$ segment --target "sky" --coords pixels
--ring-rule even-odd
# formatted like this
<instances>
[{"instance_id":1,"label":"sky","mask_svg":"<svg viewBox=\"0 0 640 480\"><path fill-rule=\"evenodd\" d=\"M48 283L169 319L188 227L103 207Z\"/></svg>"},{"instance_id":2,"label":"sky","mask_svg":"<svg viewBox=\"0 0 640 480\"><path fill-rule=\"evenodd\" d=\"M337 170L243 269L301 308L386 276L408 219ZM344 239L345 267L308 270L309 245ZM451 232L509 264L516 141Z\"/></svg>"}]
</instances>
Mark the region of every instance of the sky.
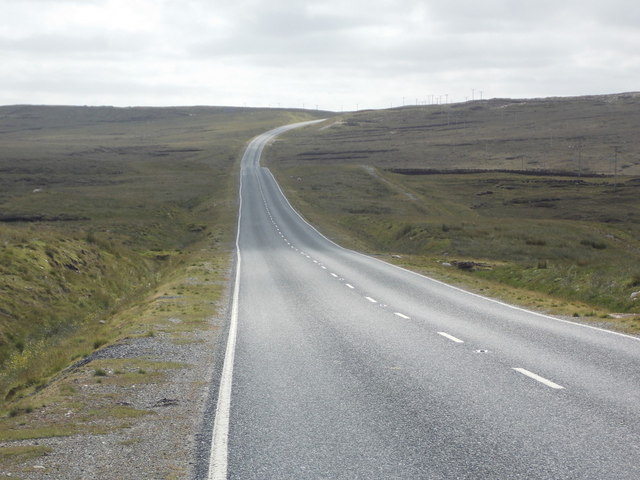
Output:
<instances>
[{"instance_id":1,"label":"sky","mask_svg":"<svg viewBox=\"0 0 640 480\"><path fill-rule=\"evenodd\" d=\"M202 105L304 108L339 111L496 98L530 98L617 93L640 90L640 3L636 0L157 0L0 0L0 105L33 104L141 106Z\"/></svg>"}]
</instances>

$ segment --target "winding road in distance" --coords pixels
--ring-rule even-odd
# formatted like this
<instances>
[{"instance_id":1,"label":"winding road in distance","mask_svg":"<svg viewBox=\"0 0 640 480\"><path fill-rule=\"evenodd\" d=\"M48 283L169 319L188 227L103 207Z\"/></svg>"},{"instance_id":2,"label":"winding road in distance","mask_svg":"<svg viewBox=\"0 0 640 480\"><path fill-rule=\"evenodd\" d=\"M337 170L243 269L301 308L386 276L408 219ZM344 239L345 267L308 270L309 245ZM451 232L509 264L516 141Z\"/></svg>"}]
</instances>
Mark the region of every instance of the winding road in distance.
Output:
<instances>
[{"instance_id":1,"label":"winding road in distance","mask_svg":"<svg viewBox=\"0 0 640 480\"><path fill-rule=\"evenodd\" d=\"M323 237L293 210L268 170L258 165L262 148L275 136L300 124L277 129L257 137L248 147L242 162L237 272L228 342L218 401L208 479L640 479L640 341L635 338L540 315L481 297L340 247Z\"/></svg>"}]
</instances>

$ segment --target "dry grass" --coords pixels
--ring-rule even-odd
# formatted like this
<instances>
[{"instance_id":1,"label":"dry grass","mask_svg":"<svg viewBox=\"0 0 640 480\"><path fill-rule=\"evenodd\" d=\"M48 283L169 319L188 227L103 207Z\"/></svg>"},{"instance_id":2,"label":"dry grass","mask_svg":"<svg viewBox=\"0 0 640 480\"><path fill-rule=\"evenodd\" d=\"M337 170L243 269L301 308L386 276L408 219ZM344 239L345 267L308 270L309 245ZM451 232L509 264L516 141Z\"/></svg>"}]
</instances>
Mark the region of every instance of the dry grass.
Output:
<instances>
[{"instance_id":1,"label":"dry grass","mask_svg":"<svg viewBox=\"0 0 640 480\"><path fill-rule=\"evenodd\" d=\"M640 93L605 96L519 100L498 99L436 106L414 107L352 113L333 119L330 124L288 133L285 141L279 142L274 154L280 165L332 165L357 164L374 165L381 168L416 168L449 169L453 168L527 170L561 170L577 173L614 173L614 159L617 155L617 173L623 175L640 175L640 146L636 140L640 116Z\"/></svg>"},{"instance_id":2,"label":"dry grass","mask_svg":"<svg viewBox=\"0 0 640 480\"><path fill-rule=\"evenodd\" d=\"M0 440L10 445L0 451L2 462L14 479L31 468L29 461L47 450L24 451L21 442L53 437L117 433L139 424L175 428L175 420L151 414L146 403L131 405L131 391L159 389L188 366L155 358L112 358L88 361L95 349L107 348L128 338L147 337L160 345L171 344L186 348L208 337L204 330L216 330L229 270L237 212L237 168L244 145L251 137L275 126L313 118L313 113L247 109L207 108L134 108L0 107L0 240ZM79 360L74 368L61 370Z\"/></svg>"},{"instance_id":3,"label":"dry grass","mask_svg":"<svg viewBox=\"0 0 640 480\"><path fill-rule=\"evenodd\" d=\"M349 114L322 126L289 133L268 151L268 163L297 207L340 243L381 255L438 276L443 276L511 301L554 312L596 318L614 312L640 313L640 301L631 301L630 294L640 289L640 205L637 200L640 169L640 148L635 137L640 124L638 95L513 102L497 100L446 106L411 108ZM634 316L622 320L608 319L625 331L640 332ZM613 173L614 146L619 146L617 175L598 176L594 173ZM570 148L580 138L581 151Z\"/></svg>"},{"instance_id":4,"label":"dry grass","mask_svg":"<svg viewBox=\"0 0 640 480\"><path fill-rule=\"evenodd\" d=\"M208 248L216 264L201 285L188 285L189 292L205 288L213 299L220 295L231 244L230 240L236 216L236 169L242 148L252 136L284 123L312 118L312 114L279 110L200 107L178 108L116 108L12 106L0 108L0 139L3 145L0 168L0 400L14 398L40 388L53 373L128 332L122 318L154 288L172 281L177 272L188 266L199 248ZM178 311L185 316L210 313L211 307L203 302ZM140 334L154 334L150 328Z\"/></svg>"}]
</instances>

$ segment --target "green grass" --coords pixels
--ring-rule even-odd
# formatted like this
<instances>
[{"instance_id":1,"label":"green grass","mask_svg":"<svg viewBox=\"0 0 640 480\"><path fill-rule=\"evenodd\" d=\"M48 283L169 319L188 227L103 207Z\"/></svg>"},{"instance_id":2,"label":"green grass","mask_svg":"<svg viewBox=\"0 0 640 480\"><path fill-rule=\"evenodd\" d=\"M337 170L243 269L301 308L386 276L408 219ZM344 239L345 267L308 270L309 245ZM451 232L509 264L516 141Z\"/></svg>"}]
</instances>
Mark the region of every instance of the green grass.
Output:
<instances>
[{"instance_id":1,"label":"green grass","mask_svg":"<svg viewBox=\"0 0 640 480\"><path fill-rule=\"evenodd\" d=\"M45 425L33 428L20 428L4 429L0 430L0 441L4 442L44 438L49 438L73 435L78 432L78 426L70 424L66 425L57 425Z\"/></svg>"},{"instance_id":2,"label":"green grass","mask_svg":"<svg viewBox=\"0 0 640 480\"><path fill-rule=\"evenodd\" d=\"M46 455L53 450L49 447L36 445L34 446L30 445L27 446L0 447L0 464L7 466L11 466L29 461Z\"/></svg>"},{"instance_id":3,"label":"green grass","mask_svg":"<svg viewBox=\"0 0 640 480\"><path fill-rule=\"evenodd\" d=\"M130 388L171 382L172 372L190 367L158 358L98 359L69 370L67 366L127 338L145 337L148 342L170 342L187 347L200 338L198 330L216 330L230 268L237 211L238 164L244 145L254 136L278 125L315 118L317 112L218 108L137 108L133 109L17 106L0 108L0 276L0 441L10 445L0 452L2 465L12 465L13 477L29 470L29 461L46 450L25 450L12 442L70 435L99 435L129 428L140 422L166 422L168 418L130 405Z\"/></svg>"},{"instance_id":4,"label":"green grass","mask_svg":"<svg viewBox=\"0 0 640 480\"><path fill-rule=\"evenodd\" d=\"M282 110L200 107L170 108L117 108L13 106L0 108L0 137L3 147L0 157L0 401L33 392L68 364L128 333L121 316L158 286L168 281L204 248L223 265L232 248L231 235L236 221L237 165L245 143L256 134L282 124L313 118L316 113ZM217 281L224 281L223 269L208 273ZM222 292L218 287L211 297Z\"/></svg>"},{"instance_id":5,"label":"green grass","mask_svg":"<svg viewBox=\"0 0 640 480\"><path fill-rule=\"evenodd\" d=\"M640 127L637 97L604 97L537 101L517 103L495 101L436 107L412 108L350 114L325 125L289 133L267 151L268 163L292 200L308 219L341 244L385 256L388 260L519 303L558 313L595 311L598 317L611 312L640 313L640 302L629 300L632 292L640 290L640 203L636 200L640 177L632 175L640 164L634 132ZM589 176L587 172L607 172L613 144L624 145L626 159L625 175ZM566 147L577 137L587 137L590 150L583 146L581 172L577 171ZM508 165L502 155L532 159L545 155L544 162ZM519 123L501 124L500 110L518 111ZM615 321L622 331L640 332L638 320ZM554 124L552 146L545 135ZM449 114L451 123L435 122ZM455 269L455 265L471 267L466 271Z\"/></svg>"},{"instance_id":6,"label":"green grass","mask_svg":"<svg viewBox=\"0 0 640 480\"><path fill-rule=\"evenodd\" d=\"M345 114L317 127L287 133L287 141L279 141L272 150L280 165L333 165L354 164L373 165L384 168L477 169L503 169L529 171L550 170L563 170L575 173L599 173L629 175L640 175L640 145L636 140L637 127L640 122L640 93L603 96L517 100L499 99L433 106L410 107Z\"/></svg>"}]
</instances>

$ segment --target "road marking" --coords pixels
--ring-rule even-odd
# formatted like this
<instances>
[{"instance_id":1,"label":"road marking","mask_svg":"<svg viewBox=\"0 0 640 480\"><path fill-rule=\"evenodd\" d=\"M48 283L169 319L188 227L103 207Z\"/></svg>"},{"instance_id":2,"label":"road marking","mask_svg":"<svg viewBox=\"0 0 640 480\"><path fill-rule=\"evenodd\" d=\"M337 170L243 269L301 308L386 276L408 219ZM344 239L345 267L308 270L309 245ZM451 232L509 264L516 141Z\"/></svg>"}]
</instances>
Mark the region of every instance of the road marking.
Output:
<instances>
[{"instance_id":1,"label":"road marking","mask_svg":"<svg viewBox=\"0 0 640 480\"><path fill-rule=\"evenodd\" d=\"M313 260L314 263L318 264L318 261L317 260Z\"/></svg>"},{"instance_id":2,"label":"road marking","mask_svg":"<svg viewBox=\"0 0 640 480\"><path fill-rule=\"evenodd\" d=\"M410 319L410 317L403 314L399 312L394 312L394 316L395 315L401 318L406 319Z\"/></svg>"},{"instance_id":3,"label":"road marking","mask_svg":"<svg viewBox=\"0 0 640 480\"><path fill-rule=\"evenodd\" d=\"M331 273L331 274L334 278L338 278L338 275L334 273Z\"/></svg>"},{"instance_id":4,"label":"road marking","mask_svg":"<svg viewBox=\"0 0 640 480\"><path fill-rule=\"evenodd\" d=\"M211 443L211 449L209 461L208 480L222 480L227 478L228 454L228 439L230 419L230 409L232 385L238 321L240 287L241 255L239 243L242 214L242 191L243 185L241 180L240 187L240 201L238 217L238 224L236 238L236 267L228 335L222 370L221 373Z\"/></svg>"},{"instance_id":5,"label":"road marking","mask_svg":"<svg viewBox=\"0 0 640 480\"><path fill-rule=\"evenodd\" d=\"M349 288L352 289L356 288L350 284L346 283L345 285Z\"/></svg>"},{"instance_id":6,"label":"road marking","mask_svg":"<svg viewBox=\"0 0 640 480\"><path fill-rule=\"evenodd\" d=\"M238 320L241 259L239 241L242 216L242 200L243 184L241 175L240 181L239 194L240 201L238 215L238 224L235 243L237 255L236 271L228 336L218 392L218 396L211 442L211 451L209 461L208 480L223 480L227 478L228 455L228 441L230 414L231 393ZM256 138L245 151L240 165L250 163L251 155L260 154L263 146L276 135L288 130L309 124L313 122L302 122L275 129Z\"/></svg>"},{"instance_id":7,"label":"road marking","mask_svg":"<svg viewBox=\"0 0 640 480\"><path fill-rule=\"evenodd\" d=\"M541 383L551 388L556 389L563 389L566 388L536 374L529 371L523 368L512 368L516 371Z\"/></svg>"},{"instance_id":8,"label":"road marking","mask_svg":"<svg viewBox=\"0 0 640 480\"><path fill-rule=\"evenodd\" d=\"M464 343L464 341L453 336L445 332L436 332L440 335L456 343Z\"/></svg>"},{"instance_id":9,"label":"road marking","mask_svg":"<svg viewBox=\"0 0 640 480\"><path fill-rule=\"evenodd\" d=\"M377 300L374 299L370 297L367 296L365 297L369 302L374 303L378 303Z\"/></svg>"},{"instance_id":10,"label":"road marking","mask_svg":"<svg viewBox=\"0 0 640 480\"><path fill-rule=\"evenodd\" d=\"M328 268L326 266L322 265L321 264L321 268L326 270Z\"/></svg>"}]
</instances>

